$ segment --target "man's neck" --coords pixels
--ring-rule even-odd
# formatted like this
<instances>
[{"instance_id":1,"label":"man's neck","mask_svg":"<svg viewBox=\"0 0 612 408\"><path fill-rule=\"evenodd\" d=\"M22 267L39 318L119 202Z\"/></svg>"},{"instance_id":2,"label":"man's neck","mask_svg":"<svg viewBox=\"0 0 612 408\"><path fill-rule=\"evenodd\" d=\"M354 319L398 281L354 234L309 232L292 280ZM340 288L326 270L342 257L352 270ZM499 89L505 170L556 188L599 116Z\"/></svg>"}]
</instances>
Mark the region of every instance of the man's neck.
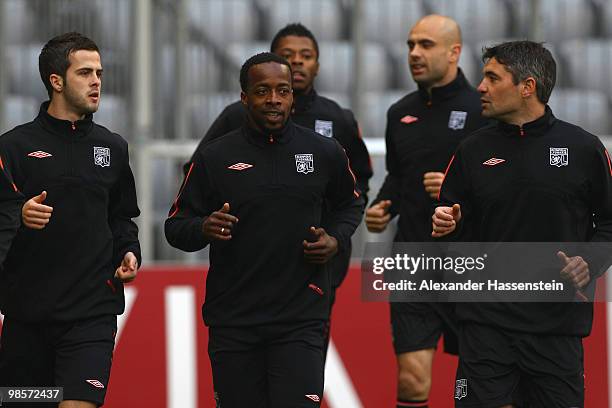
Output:
<instances>
[{"instance_id":1,"label":"man's neck","mask_svg":"<svg viewBox=\"0 0 612 408\"><path fill-rule=\"evenodd\" d=\"M85 116L84 114L80 114L68 108L67 104L61 99L57 98L53 98L50 103L46 113L57 119L73 122L83 119Z\"/></svg>"},{"instance_id":2,"label":"man's neck","mask_svg":"<svg viewBox=\"0 0 612 408\"><path fill-rule=\"evenodd\" d=\"M525 124L532 122L544 116L545 112L545 104L537 103L527 107L517 112L512 116L505 119L500 119L504 122L521 127Z\"/></svg>"},{"instance_id":3,"label":"man's neck","mask_svg":"<svg viewBox=\"0 0 612 408\"><path fill-rule=\"evenodd\" d=\"M439 88L449 84L457 78L458 73L458 69L457 65L452 67L449 67L449 69L443 78L436 82L431 84L423 84L424 88L431 97L433 87L434 88Z\"/></svg>"}]
</instances>

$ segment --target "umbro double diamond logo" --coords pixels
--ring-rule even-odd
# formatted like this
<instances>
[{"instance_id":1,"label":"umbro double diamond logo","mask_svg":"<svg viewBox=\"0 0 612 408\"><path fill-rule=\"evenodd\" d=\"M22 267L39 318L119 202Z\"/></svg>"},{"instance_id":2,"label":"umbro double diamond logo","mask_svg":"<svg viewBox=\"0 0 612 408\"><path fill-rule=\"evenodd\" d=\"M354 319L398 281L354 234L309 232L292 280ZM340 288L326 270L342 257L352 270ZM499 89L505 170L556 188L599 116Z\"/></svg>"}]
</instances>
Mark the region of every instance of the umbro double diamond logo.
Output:
<instances>
[{"instance_id":1,"label":"umbro double diamond logo","mask_svg":"<svg viewBox=\"0 0 612 408\"><path fill-rule=\"evenodd\" d=\"M253 167L253 165L246 163L239 162L228 167L226 168L233 170L240 171L245 170L249 168Z\"/></svg>"},{"instance_id":2,"label":"umbro double diamond logo","mask_svg":"<svg viewBox=\"0 0 612 408\"><path fill-rule=\"evenodd\" d=\"M492 157L481 164L488 166L494 166L502 163L506 161L505 159L498 158Z\"/></svg>"}]
</instances>

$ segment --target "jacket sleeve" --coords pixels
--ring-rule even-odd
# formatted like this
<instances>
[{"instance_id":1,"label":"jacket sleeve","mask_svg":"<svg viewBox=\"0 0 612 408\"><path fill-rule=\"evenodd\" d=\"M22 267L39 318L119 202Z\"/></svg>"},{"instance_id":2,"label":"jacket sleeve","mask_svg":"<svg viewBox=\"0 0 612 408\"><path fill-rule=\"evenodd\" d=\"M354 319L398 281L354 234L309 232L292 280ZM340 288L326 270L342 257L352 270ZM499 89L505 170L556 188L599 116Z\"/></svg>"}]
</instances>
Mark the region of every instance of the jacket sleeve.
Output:
<instances>
[{"instance_id":1,"label":"jacket sleeve","mask_svg":"<svg viewBox=\"0 0 612 408\"><path fill-rule=\"evenodd\" d=\"M442 185L436 202L433 207L446 206L450 207L455 204L459 204L461 208L461 218L455 230L443 238L445 240L467 240L468 229L466 225L470 225L473 211L472 202L471 184L469 178L469 170L465 164L461 146L460 146L448 163Z\"/></svg>"},{"instance_id":2,"label":"jacket sleeve","mask_svg":"<svg viewBox=\"0 0 612 408\"><path fill-rule=\"evenodd\" d=\"M352 235L361 221L365 204L364 200L360 193L356 189L355 177L349 164L347 156L340 144L336 142L336 147L332 161L334 167L333 176L328 185L326 193L328 203L330 204L330 215L328 225L327 233L337 239L340 252L349 249L350 241Z\"/></svg>"},{"instance_id":3,"label":"jacket sleeve","mask_svg":"<svg viewBox=\"0 0 612 408\"><path fill-rule=\"evenodd\" d=\"M140 211L137 204L137 200L134 177L130 167L128 150L125 144L124 161L121 173L117 181L110 191L109 200L109 223L113 237L113 263L116 267L120 265L123 258L127 252L133 252L137 258L139 267L142 263L141 253L138 235L138 225L132 220L140 215Z\"/></svg>"},{"instance_id":4,"label":"jacket sleeve","mask_svg":"<svg viewBox=\"0 0 612 408\"><path fill-rule=\"evenodd\" d=\"M612 252L609 247L612 245L612 167L611 158L608 152L598 139L594 150L596 156L592 162L593 166L591 179L592 187L592 196L591 200L594 219L594 230L591 239L591 244L586 252L586 259L589 264L589 269L594 276L600 276L606 271L612 262Z\"/></svg>"},{"instance_id":5,"label":"jacket sleeve","mask_svg":"<svg viewBox=\"0 0 612 408\"><path fill-rule=\"evenodd\" d=\"M2 159L4 155L0 155L0 264L3 263L10 248L12 240L16 234L21 224L21 212L24 202L24 196L20 193L12 179L12 178L7 168L6 170Z\"/></svg>"},{"instance_id":6,"label":"jacket sleeve","mask_svg":"<svg viewBox=\"0 0 612 408\"><path fill-rule=\"evenodd\" d=\"M359 191L362 195L366 204L368 200L367 195L369 191L369 180L372 176L373 172L369 153L362 137L360 128L356 119L351 111L347 109L343 109L344 115L349 127L350 131L346 140L343 144L351 166L355 174L357 187Z\"/></svg>"},{"instance_id":7,"label":"jacket sleeve","mask_svg":"<svg viewBox=\"0 0 612 408\"><path fill-rule=\"evenodd\" d=\"M165 222L165 235L169 245L188 252L193 252L204 248L208 243L204 238L202 227L205 218L214 211L212 203L211 190L211 185L200 151L196 151L193 161L189 164L188 169L176 198L170 209L168 217Z\"/></svg>"},{"instance_id":8,"label":"jacket sleeve","mask_svg":"<svg viewBox=\"0 0 612 408\"><path fill-rule=\"evenodd\" d=\"M386 153L385 157L387 170L387 174L376 198L371 205L374 205L383 200L391 200L391 206L388 210L392 217L396 216L399 212L401 205L400 199L401 195L400 162L393 144L390 132L391 115L388 112L387 117L387 126L385 134Z\"/></svg>"}]
</instances>

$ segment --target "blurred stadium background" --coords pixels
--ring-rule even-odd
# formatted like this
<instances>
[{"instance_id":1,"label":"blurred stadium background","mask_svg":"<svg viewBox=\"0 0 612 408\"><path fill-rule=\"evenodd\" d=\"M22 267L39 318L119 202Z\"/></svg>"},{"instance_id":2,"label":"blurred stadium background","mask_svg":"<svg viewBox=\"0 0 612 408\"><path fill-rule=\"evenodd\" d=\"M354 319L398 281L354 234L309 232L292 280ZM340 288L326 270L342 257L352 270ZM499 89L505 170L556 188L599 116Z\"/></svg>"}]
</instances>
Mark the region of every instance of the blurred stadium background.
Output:
<instances>
[{"instance_id":1,"label":"blurred stadium background","mask_svg":"<svg viewBox=\"0 0 612 408\"><path fill-rule=\"evenodd\" d=\"M269 49L269 43L275 32L289 22L300 21L312 30L319 41L321 69L315 85L318 92L354 110L371 153L375 174L371 182L371 197L376 194L385 174L384 157L384 135L386 111L392 102L416 88L408 71L406 38L409 28L423 15L436 12L454 17L462 27L464 44L460 65L473 85L479 84L481 64L480 55L483 46L509 39L531 39L545 42L558 62L558 81L549 104L559 118L575 123L600 136L609 149L612 143L610 109L612 91L612 1L608 0L0 0L0 7L0 128L2 132L33 118L46 95L38 73L38 55L43 44L55 34L75 30L90 36L100 45L104 70L103 95L96 121L123 135L130 142L132 162L139 191L141 239L146 264L201 264L207 262L208 250L188 255L169 247L163 235L163 222L182 178L181 166L189 157L209 126L225 105L239 98L238 72L243 61L252 54ZM392 230L382 235L371 235L361 226L354 238L354 255L357 261L366 242L392 239Z\"/></svg>"}]
</instances>

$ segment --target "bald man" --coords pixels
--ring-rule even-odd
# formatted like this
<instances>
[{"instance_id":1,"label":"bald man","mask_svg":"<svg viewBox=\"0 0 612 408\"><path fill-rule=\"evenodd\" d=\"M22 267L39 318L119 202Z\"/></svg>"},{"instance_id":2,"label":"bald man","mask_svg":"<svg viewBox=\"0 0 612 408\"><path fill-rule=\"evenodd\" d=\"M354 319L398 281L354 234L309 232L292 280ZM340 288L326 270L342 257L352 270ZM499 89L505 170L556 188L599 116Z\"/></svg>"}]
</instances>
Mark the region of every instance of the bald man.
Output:
<instances>
[{"instance_id":1,"label":"bald man","mask_svg":"<svg viewBox=\"0 0 612 408\"><path fill-rule=\"evenodd\" d=\"M444 177L444 170L458 144L472 131L484 125L478 92L470 86L458 65L462 47L461 32L456 22L446 16L429 15L417 22L410 32L407 43L409 50L409 63L412 77L418 85L418 90L405 96L390 107L387 114L386 143L387 175L378 195L366 213L366 224L370 232L383 232L392 218L399 215L398 229L394 242L431 242L431 221L432 209ZM444 333L445 351L456 353L457 349L453 328L452 305L446 304L390 302L393 339L398 365L397 407L427 407L431 381L433 356L440 337Z\"/></svg>"}]
</instances>

